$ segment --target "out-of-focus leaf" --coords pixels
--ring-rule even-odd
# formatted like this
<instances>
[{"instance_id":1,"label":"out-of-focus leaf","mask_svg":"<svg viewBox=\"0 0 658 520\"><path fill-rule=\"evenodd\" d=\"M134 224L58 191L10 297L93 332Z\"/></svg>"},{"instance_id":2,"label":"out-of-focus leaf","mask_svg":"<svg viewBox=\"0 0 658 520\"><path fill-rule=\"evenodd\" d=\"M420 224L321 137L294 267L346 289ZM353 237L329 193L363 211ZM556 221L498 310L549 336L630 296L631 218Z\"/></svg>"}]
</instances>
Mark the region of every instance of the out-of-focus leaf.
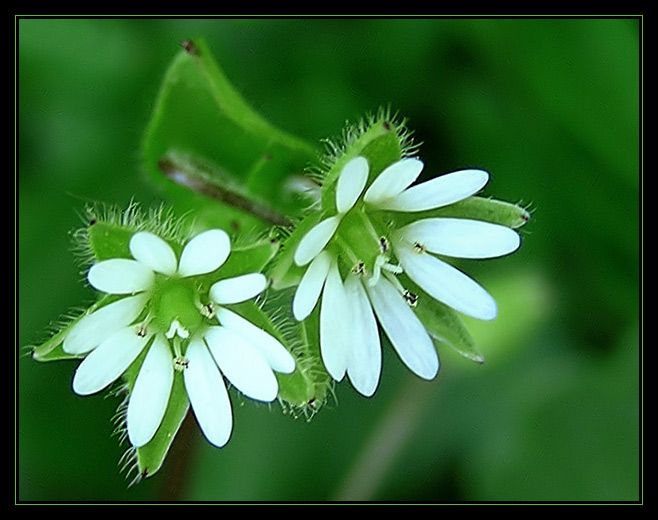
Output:
<instances>
[{"instance_id":1,"label":"out-of-focus leaf","mask_svg":"<svg viewBox=\"0 0 658 520\"><path fill-rule=\"evenodd\" d=\"M303 207L291 186L292 181L303 174L306 168L317 160L316 150L305 142L274 127L249 106L229 81L215 61L204 41L200 40L184 42L184 49L175 57L166 74L145 137L143 148L144 163L151 179L165 187L168 194L177 200L190 198L188 190L261 217L266 221L277 223L282 216L299 214Z\"/></svg>"}]
</instances>

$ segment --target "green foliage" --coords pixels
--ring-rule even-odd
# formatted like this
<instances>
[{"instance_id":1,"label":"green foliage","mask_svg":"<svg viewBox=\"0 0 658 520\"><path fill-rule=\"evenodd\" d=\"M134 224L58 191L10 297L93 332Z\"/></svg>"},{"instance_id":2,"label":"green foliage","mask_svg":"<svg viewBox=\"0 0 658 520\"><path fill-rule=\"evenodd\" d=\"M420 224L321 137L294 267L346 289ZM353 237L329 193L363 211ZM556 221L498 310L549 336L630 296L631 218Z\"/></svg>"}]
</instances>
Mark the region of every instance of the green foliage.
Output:
<instances>
[{"instance_id":1,"label":"green foliage","mask_svg":"<svg viewBox=\"0 0 658 520\"><path fill-rule=\"evenodd\" d=\"M308 424L296 424L273 407L238 407L240 431L224 450L195 445L187 439L185 485L168 492L175 476L163 462L186 411L186 399L173 399L166 425L149 445L130 455L130 463L159 476L127 490L125 478L117 473L117 443L108 439L108 417L116 407L116 399L76 399L67 387L74 364L60 348L64 329L32 350L36 360L63 360L45 367L19 360L19 498L25 500L319 500L341 498L435 502L470 500L638 500L641 439L638 385L640 245L639 220L640 21L633 19L506 19L448 18L356 20L22 20L19 44L20 153L19 198L19 345L27 345L54 315L89 298L62 238L76 223L75 211L90 198L112 201L125 208L134 198L150 207L154 184L176 209L190 217L185 227L168 235L174 245L191 231L217 226L229 230L243 248L254 241L261 246L258 262L272 280L272 297L249 309L306 361L305 369L279 378L283 408L294 416L311 416L320 402L330 404ZM470 216L518 227L533 213L519 254L486 267L470 265L499 303L500 316L492 323L462 321L440 305L417 310L437 342L452 345L461 356L442 348L442 370L436 382L410 385L393 356L384 358L390 372L374 400L355 399L347 385L334 390L318 366L313 318L288 330L280 326L287 319L270 311L286 307L301 273L291 265L292 244L319 216L303 219L310 200L288 188L301 172L327 172L328 187L345 149L338 144L327 164L311 144L385 102L406 115L420 140L428 176L471 165L492 172L488 193L437 211L435 216ZM127 254L119 225L97 222L85 229L99 249L78 248L85 259ZM205 37L175 55L175 44L192 33ZM300 140L266 122L260 113L307 138ZM145 167L149 184L140 184L138 168ZM281 215L294 215L292 235ZM331 142L356 142L361 132ZM530 202L511 205L489 197ZM462 362L463 357L486 362L480 366ZM271 223L285 225L270 236Z\"/></svg>"}]
</instances>

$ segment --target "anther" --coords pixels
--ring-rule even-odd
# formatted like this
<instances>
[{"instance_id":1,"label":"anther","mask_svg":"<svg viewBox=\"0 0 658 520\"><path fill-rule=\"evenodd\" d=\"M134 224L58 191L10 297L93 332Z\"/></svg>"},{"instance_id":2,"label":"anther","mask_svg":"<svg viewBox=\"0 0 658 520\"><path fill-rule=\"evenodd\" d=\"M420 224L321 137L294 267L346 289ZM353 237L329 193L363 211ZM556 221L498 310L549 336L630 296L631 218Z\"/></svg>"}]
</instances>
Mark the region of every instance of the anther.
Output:
<instances>
[{"instance_id":1,"label":"anther","mask_svg":"<svg viewBox=\"0 0 658 520\"><path fill-rule=\"evenodd\" d=\"M387 239L387 238L382 236L379 240L380 248L382 253L384 253L388 252L389 248L389 243Z\"/></svg>"},{"instance_id":2,"label":"anther","mask_svg":"<svg viewBox=\"0 0 658 520\"><path fill-rule=\"evenodd\" d=\"M174 369L177 371L181 372L188 368L189 364L189 360L186 358L181 356L177 356L173 361Z\"/></svg>"},{"instance_id":3,"label":"anther","mask_svg":"<svg viewBox=\"0 0 658 520\"><path fill-rule=\"evenodd\" d=\"M412 307L416 307L418 300L418 295L407 290L404 290L403 294L402 294L404 299L408 305Z\"/></svg>"},{"instance_id":4,"label":"anther","mask_svg":"<svg viewBox=\"0 0 658 520\"><path fill-rule=\"evenodd\" d=\"M200 309L200 313L205 317L209 319L213 318L215 315L215 311L214 306L212 302L208 302L208 303L201 306Z\"/></svg>"},{"instance_id":5,"label":"anther","mask_svg":"<svg viewBox=\"0 0 658 520\"><path fill-rule=\"evenodd\" d=\"M135 329L135 332L137 336L142 337L142 338L146 336L147 332L147 327L146 323L142 323L138 325L137 325Z\"/></svg>"},{"instance_id":6,"label":"anther","mask_svg":"<svg viewBox=\"0 0 658 520\"><path fill-rule=\"evenodd\" d=\"M352 271L353 274L361 275L365 275L367 272L367 270L363 261L359 261L353 266Z\"/></svg>"},{"instance_id":7,"label":"anther","mask_svg":"<svg viewBox=\"0 0 658 520\"><path fill-rule=\"evenodd\" d=\"M413 246L414 251L419 254L425 253L426 249L424 245L419 242L415 242Z\"/></svg>"}]
</instances>

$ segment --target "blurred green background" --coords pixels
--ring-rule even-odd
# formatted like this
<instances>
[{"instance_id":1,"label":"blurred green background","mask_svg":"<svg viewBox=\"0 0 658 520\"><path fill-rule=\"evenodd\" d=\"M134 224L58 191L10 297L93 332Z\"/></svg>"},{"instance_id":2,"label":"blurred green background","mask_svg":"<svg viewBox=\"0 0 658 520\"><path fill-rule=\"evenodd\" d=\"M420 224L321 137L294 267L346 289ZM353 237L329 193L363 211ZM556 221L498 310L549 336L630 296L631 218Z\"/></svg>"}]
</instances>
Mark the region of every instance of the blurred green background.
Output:
<instances>
[{"instance_id":1,"label":"blurred green background","mask_svg":"<svg viewBox=\"0 0 658 520\"><path fill-rule=\"evenodd\" d=\"M527 19L432 18L422 19L25 19L17 20L17 151L17 398L16 501L134 501L138 500L307 501L342 500L447 502L462 501L632 501L641 499L640 231L640 156L641 19ZM485 194L530 205L534 217L523 230L523 247L511 257L465 266L497 298L501 315L493 323L468 322L487 361L479 366L443 349L441 374L429 384L413 377L390 351L385 351L382 383L374 399L361 398L346 384L338 386L335 399L310 422L281 414L279 408L234 401L235 425L232 441L222 450L213 449L192 427L156 476L130 488L118 462L126 446L110 435L118 400L102 396L79 398L69 389L75 363L36 364L23 347L42 338L50 322L92 298L71 252L70 230L79 227L84 204L97 200L126 206L133 199L145 205L161 200L140 169L140 143L163 75L183 38L203 36L225 72L250 103L275 125L312 142L340 134L344 125L386 104L408 118L429 175L475 166L493 174Z\"/></svg>"}]
</instances>

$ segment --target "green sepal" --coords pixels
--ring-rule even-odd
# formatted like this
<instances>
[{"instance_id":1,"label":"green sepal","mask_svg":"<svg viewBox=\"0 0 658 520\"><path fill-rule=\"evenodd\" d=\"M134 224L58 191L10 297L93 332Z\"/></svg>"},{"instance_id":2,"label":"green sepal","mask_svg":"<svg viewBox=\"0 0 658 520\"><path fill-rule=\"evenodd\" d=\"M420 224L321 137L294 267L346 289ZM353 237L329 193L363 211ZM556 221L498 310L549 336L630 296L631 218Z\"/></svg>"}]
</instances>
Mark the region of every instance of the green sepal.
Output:
<instances>
[{"instance_id":1,"label":"green sepal","mask_svg":"<svg viewBox=\"0 0 658 520\"><path fill-rule=\"evenodd\" d=\"M178 431L189 410L189 403L182 373L175 371L171 395L163 420L153 438L145 445L136 449L136 459L140 477L148 477L153 475L160 469Z\"/></svg>"},{"instance_id":2,"label":"green sepal","mask_svg":"<svg viewBox=\"0 0 658 520\"><path fill-rule=\"evenodd\" d=\"M85 316L99 309L104 306L116 301L117 297L112 295L104 295L86 311L81 313L64 324L45 341L37 345L30 345L27 347L31 352L33 359L40 362L45 362L75 359L80 359L86 356L86 354L71 354L64 351L63 346L64 339L71 329Z\"/></svg>"},{"instance_id":3,"label":"green sepal","mask_svg":"<svg viewBox=\"0 0 658 520\"><path fill-rule=\"evenodd\" d=\"M289 374L274 372L279 384L278 397L284 407L293 411L311 409L316 412L328 396L331 380L322 363L317 340L318 334L317 309L311 316L301 323L295 321L286 311L290 306L289 290L282 293L273 296L277 301L266 302L267 310L252 301L231 305L229 309L236 312L280 341L295 359L295 370ZM275 309L271 313L268 309Z\"/></svg>"},{"instance_id":4,"label":"green sepal","mask_svg":"<svg viewBox=\"0 0 658 520\"><path fill-rule=\"evenodd\" d=\"M40 362L45 362L74 359L78 359L82 356L70 354L64 351L62 346L64 338L68 332L79 320L82 316L76 319L54 334L49 339L38 345L30 345L27 347L31 352L33 359Z\"/></svg>"},{"instance_id":5,"label":"green sepal","mask_svg":"<svg viewBox=\"0 0 658 520\"><path fill-rule=\"evenodd\" d=\"M230 254L224 264L217 270L207 275L210 282L242 275L250 273L259 273L264 271L266 267L272 260L280 249L280 242L272 238L266 237L247 243L232 245Z\"/></svg>"},{"instance_id":6,"label":"green sepal","mask_svg":"<svg viewBox=\"0 0 658 520\"><path fill-rule=\"evenodd\" d=\"M86 226L74 233L75 248L81 254L83 262L90 263L115 258L132 258L129 245L132 237L137 231L151 231L170 244L175 253L179 256L182 249L182 244L189 233L189 221L174 215L171 209L161 206L152 208L148 211L144 211L136 204L130 204L125 210L115 206L94 205L87 208Z\"/></svg>"},{"instance_id":7,"label":"green sepal","mask_svg":"<svg viewBox=\"0 0 658 520\"><path fill-rule=\"evenodd\" d=\"M443 343L448 345L461 355L478 363L484 362L484 357L479 351L473 338L463 323L458 313L451 308L429 296L404 275L403 285L418 297L417 303L413 310L432 338L437 348Z\"/></svg>"},{"instance_id":8,"label":"green sepal","mask_svg":"<svg viewBox=\"0 0 658 520\"><path fill-rule=\"evenodd\" d=\"M188 190L208 196L216 201L226 204L221 195L234 196L258 206L264 201L283 215L300 215L303 207L290 190L288 181L296 176L301 176L307 167L317 161L317 150L304 141L273 126L251 107L230 82L213 57L205 42L201 39L185 42L184 49L177 54L166 72L143 143L144 163L150 178L176 199L184 199ZM204 191L206 187L220 194L219 199Z\"/></svg>"},{"instance_id":9,"label":"green sepal","mask_svg":"<svg viewBox=\"0 0 658 520\"><path fill-rule=\"evenodd\" d=\"M530 219L530 212L520 205L481 196L473 196L445 207L419 212L411 212L407 213L399 212L386 214L399 226L422 219L438 217L468 219L484 221L509 227L514 229L519 228L526 224Z\"/></svg>"},{"instance_id":10,"label":"green sepal","mask_svg":"<svg viewBox=\"0 0 658 520\"><path fill-rule=\"evenodd\" d=\"M95 260L100 261L115 258L131 258L129 247L130 240L135 231L126 227L109 222L99 221L89 226L88 230L89 246Z\"/></svg>"},{"instance_id":11,"label":"green sepal","mask_svg":"<svg viewBox=\"0 0 658 520\"><path fill-rule=\"evenodd\" d=\"M326 371L322 362L319 349L319 327L318 312L317 307L312 314L305 320L296 324L296 332L298 339L297 347L294 351L297 365L296 370L291 374L277 374L280 388L279 395L295 414L299 409L304 413L315 413L326 402L332 387L332 379Z\"/></svg>"}]
</instances>

